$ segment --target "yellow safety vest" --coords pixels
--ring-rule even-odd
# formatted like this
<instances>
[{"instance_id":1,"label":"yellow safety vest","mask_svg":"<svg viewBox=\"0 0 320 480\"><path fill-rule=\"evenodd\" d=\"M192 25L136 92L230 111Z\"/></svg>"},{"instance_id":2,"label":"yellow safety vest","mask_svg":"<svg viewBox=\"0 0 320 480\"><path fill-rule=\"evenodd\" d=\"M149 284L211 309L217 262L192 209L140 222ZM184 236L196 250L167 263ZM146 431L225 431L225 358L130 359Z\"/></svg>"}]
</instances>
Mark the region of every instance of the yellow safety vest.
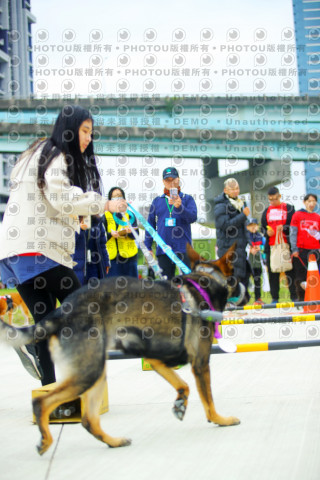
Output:
<instances>
[{"instance_id":1,"label":"yellow safety vest","mask_svg":"<svg viewBox=\"0 0 320 480\"><path fill-rule=\"evenodd\" d=\"M110 260L113 260L118 254L124 258L130 258L138 253L138 249L134 239L126 237L120 237L116 238L112 237L107 241L106 246ZM107 232L110 233L112 229L114 231L120 231L126 227L120 225L116 223L111 212L105 212L105 215L107 223ZM129 216L126 212L125 217L129 222Z\"/></svg>"}]
</instances>

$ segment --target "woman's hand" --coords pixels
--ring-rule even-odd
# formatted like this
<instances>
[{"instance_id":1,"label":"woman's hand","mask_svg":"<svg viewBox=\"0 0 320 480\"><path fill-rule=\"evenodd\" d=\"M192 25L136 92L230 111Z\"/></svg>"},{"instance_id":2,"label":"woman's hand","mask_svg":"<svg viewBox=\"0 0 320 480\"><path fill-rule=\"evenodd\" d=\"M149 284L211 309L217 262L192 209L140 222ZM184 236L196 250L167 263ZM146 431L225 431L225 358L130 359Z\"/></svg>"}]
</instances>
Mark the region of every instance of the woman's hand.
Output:
<instances>
[{"instance_id":1,"label":"woman's hand","mask_svg":"<svg viewBox=\"0 0 320 480\"><path fill-rule=\"evenodd\" d=\"M120 236L125 236L129 234L130 232L131 234L131 230L130 227L125 227L120 230L118 232Z\"/></svg>"}]
</instances>

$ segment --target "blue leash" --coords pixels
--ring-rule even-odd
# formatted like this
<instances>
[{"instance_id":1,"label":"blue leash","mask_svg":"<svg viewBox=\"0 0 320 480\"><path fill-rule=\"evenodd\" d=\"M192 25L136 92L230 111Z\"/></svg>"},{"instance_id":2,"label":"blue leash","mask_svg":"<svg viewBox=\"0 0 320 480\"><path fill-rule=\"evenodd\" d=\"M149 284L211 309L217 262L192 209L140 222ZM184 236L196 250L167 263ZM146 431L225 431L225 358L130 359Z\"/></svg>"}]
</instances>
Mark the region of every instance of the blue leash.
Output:
<instances>
[{"instance_id":1,"label":"blue leash","mask_svg":"<svg viewBox=\"0 0 320 480\"><path fill-rule=\"evenodd\" d=\"M130 205L128 203L129 223L132 224L134 220L132 213L137 217L146 230L165 253L183 272L185 275L192 271L176 256L172 250L163 240L150 224L145 219L141 214ZM201 317L207 321L211 321L215 322L215 336L217 339L219 347L224 351L230 353L236 351L236 346L230 340L222 338L218 329L219 323L222 318L222 313L214 311L214 310L205 311L201 312ZM127 222L121 220L113 213L114 220L122 226L127 225ZM144 244L142 245L146 248Z\"/></svg>"},{"instance_id":2,"label":"blue leash","mask_svg":"<svg viewBox=\"0 0 320 480\"><path fill-rule=\"evenodd\" d=\"M147 248L144 243L140 240L139 236L135 231L132 225L135 219L133 213L129 211L129 222L124 215L122 216L123 220L122 221L117 217L113 214L115 221L122 225L129 225L131 232L135 239L137 244L141 250L145 257L148 264L154 272L160 279L168 279L162 275L162 271L157 260L153 255Z\"/></svg>"},{"instance_id":3,"label":"blue leash","mask_svg":"<svg viewBox=\"0 0 320 480\"><path fill-rule=\"evenodd\" d=\"M133 223L134 217L133 219L132 212L144 227L145 229L150 235L157 244L164 252L182 271L185 274L191 273L190 268L186 266L172 250L163 240L160 236L155 230L147 221L132 205L128 204L128 210L130 219L130 223ZM125 225L127 224L118 218L113 214L115 221L121 225Z\"/></svg>"},{"instance_id":4,"label":"blue leash","mask_svg":"<svg viewBox=\"0 0 320 480\"><path fill-rule=\"evenodd\" d=\"M146 230L157 244L164 252L182 271L185 274L191 273L191 269L184 264L181 260L163 240L160 236L155 230L145 219L139 212L132 207L132 205L128 204L128 209L134 213Z\"/></svg>"}]
</instances>

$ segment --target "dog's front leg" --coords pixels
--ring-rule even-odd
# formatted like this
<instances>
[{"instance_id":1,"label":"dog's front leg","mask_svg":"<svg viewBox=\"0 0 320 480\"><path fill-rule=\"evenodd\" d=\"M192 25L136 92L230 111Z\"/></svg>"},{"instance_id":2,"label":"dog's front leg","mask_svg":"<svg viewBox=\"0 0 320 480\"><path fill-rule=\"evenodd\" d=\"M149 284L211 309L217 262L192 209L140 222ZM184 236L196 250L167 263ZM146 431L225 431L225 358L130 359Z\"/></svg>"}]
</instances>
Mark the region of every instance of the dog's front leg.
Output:
<instances>
[{"instance_id":1,"label":"dog's front leg","mask_svg":"<svg viewBox=\"0 0 320 480\"><path fill-rule=\"evenodd\" d=\"M221 426L225 426L236 425L240 423L240 420L237 418L232 416L228 417L224 417L218 414L215 408L212 395L210 377L210 370L208 363L204 365L192 365L192 371L195 377L196 383L200 398L204 407L207 418L209 422L212 422Z\"/></svg>"},{"instance_id":2,"label":"dog's front leg","mask_svg":"<svg viewBox=\"0 0 320 480\"><path fill-rule=\"evenodd\" d=\"M157 373L170 383L175 389L177 391L178 395L174 403L173 410L174 415L180 420L182 421L186 412L187 405L188 401L189 392L189 388L188 386L175 371L168 367L162 362L160 360L152 359L146 359Z\"/></svg>"}]
</instances>

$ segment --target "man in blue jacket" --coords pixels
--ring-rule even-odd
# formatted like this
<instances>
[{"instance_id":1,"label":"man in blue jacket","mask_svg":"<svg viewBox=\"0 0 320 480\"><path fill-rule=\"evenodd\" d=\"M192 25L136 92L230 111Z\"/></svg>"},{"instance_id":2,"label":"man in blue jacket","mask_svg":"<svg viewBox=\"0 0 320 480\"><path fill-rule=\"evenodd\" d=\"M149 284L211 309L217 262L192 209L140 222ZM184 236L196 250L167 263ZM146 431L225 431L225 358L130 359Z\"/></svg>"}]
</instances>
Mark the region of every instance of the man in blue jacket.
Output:
<instances>
[{"instance_id":1,"label":"man in blue jacket","mask_svg":"<svg viewBox=\"0 0 320 480\"><path fill-rule=\"evenodd\" d=\"M154 199L151 205L149 214L148 221L161 237L167 245L171 247L173 251L186 265L190 267L190 263L186 253L186 247L187 243L192 243L191 234L191 224L197 220L197 208L194 200L191 196L181 192L179 174L176 168L172 167L168 167L163 172L164 193ZM159 246L157 246L156 253L162 273L170 280L174 277L176 266L168 257ZM146 247L151 251L153 239L146 231L145 242Z\"/></svg>"}]
</instances>

